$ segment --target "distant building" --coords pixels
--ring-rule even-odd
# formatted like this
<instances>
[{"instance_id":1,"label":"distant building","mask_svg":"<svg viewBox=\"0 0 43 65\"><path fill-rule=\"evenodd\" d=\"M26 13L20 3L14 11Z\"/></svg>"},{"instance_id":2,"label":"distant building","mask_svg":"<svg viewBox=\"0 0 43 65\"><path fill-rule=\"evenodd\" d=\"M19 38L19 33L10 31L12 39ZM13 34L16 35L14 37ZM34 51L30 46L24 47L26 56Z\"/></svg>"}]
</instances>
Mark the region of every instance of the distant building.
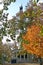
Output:
<instances>
[{"instance_id":1,"label":"distant building","mask_svg":"<svg viewBox=\"0 0 43 65\"><path fill-rule=\"evenodd\" d=\"M21 4L20 9L18 13L16 13L16 18L20 20L21 17L22 19L23 15L23 6Z\"/></svg>"},{"instance_id":2,"label":"distant building","mask_svg":"<svg viewBox=\"0 0 43 65\"><path fill-rule=\"evenodd\" d=\"M21 49L14 49L13 51L12 49L12 54L11 63L38 63L39 62L36 56L31 54L26 53L22 54L22 51L20 55L19 53L18 55L18 51L19 52L23 50Z\"/></svg>"}]
</instances>

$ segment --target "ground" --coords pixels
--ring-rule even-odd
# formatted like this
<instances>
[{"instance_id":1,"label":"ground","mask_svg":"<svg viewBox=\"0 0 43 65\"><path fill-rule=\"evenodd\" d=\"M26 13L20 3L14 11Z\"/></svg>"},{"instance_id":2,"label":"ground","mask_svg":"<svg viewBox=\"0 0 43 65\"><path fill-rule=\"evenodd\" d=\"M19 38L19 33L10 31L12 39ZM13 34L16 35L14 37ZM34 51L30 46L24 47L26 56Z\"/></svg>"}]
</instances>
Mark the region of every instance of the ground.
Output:
<instances>
[{"instance_id":1,"label":"ground","mask_svg":"<svg viewBox=\"0 0 43 65\"><path fill-rule=\"evenodd\" d=\"M6 65L39 65L41 64L33 63L21 63L17 64L3 64Z\"/></svg>"}]
</instances>

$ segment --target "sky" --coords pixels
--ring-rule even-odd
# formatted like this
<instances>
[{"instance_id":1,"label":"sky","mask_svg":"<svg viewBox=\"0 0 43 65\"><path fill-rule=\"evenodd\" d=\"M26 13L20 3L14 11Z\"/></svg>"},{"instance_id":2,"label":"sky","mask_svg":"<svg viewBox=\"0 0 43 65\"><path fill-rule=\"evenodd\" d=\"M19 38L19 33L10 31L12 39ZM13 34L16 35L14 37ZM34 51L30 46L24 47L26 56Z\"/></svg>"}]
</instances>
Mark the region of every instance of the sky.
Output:
<instances>
[{"instance_id":1,"label":"sky","mask_svg":"<svg viewBox=\"0 0 43 65\"><path fill-rule=\"evenodd\" d=\"M15 16L18 11L19 13L19 9L22 4L23 8L23 12L25 10L25 6L28 4L26 3L30 1L28 0L16 0L16 2L10 4L8 12L9 12L9 16L11 19L11 16Z\"/></svg>"},{"instance_id":2,"label":"sky","mask_svg":"<svg viewBox=\"0 0 43 65\"><path fill-rule=\"evenodd\" d=\"M27 2L29 2L29 0L16 0L16 2L15 3L11 3L11 5L9 6L9 10L8 11L9 13L11 12L11 14L15 15L16 13L19 12L19 9L21 5L23 6L23 10L25 10L25 6L27 5ZM11 11L9 12L9 11Z\"/></svg>"},{"instance_id":3,"label":"sky","mask_svg":"<svg viewBox=\"0 0 43 65\"><path fill-rule=\"evenodd\" d=\"M23 12L25 9L25 7L29 1L30 0L16 0L16 2L10 4L8 7L9 8L7 12L9 13L9 14L8 18L11 19L13 15L14 17L18 11L19 13L19 9L22 4L23 8ZM0 9L4 8L3 7L3 4L0 4ZM43 2L43 0L39 0L39 2ZM1 3L2 0L0 0Z\"/></svg>"}]
</instances>

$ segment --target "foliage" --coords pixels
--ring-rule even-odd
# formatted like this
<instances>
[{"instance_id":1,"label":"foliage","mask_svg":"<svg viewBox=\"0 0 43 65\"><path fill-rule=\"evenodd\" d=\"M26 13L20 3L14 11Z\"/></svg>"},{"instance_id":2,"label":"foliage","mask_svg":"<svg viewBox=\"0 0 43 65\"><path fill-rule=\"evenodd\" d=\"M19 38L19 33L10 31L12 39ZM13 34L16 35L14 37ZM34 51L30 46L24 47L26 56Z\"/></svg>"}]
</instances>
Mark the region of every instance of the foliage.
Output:
<instances>
[{"instance_id":1,"label":"foliage","mask_svg":"<svg viewBox=\"0 0 43 65\"><path fill-rule=\"evenodd\" d=\"M3 26L0 30L0 58L2 59L3 56L1 55L5 54L7 59L5 60L10 61L12 54L11 49L12 48L6 45L2 45L2 40L3 36L7 35L5 36L7 36L8 33L15 42L15 39L19 44L19 41L22 48L24 50L19 52L23 54L26 53L23 51L27 51L29 53L35 54L36 56L43 57L43 52L42 54L43 50L43 26L40 22L42 21L40 21L40 17L41 13L43 13L39 6L37 6L37 2L36 4L35 0L34 1L31 5L32 6L28 6L28 10L27 8L25 12L20 11L18 14L19 14L19 15L15 17L11 20L7 21L7 17L6 17L5 16L5 14L2 16L3 12L4 9L7 10L7 6L8 2L7 4L5 3L4 2L4 7L6 7L1 11L0 12L1 16L0 17L3 17L4 18L2 18L4 22L5 17L6 18L6 19L6 23L3 23L4 28ZM15 38L16 38L16 34L18 34L19 32L19 35L16 40ZM11 0L11 2L14 1L16 0ZM20 31L17 33L17 32L19 29ZM9 41L8 38L7 41ZM1 20L1 19L0 18L0 20ZM22 44L21 45L21 43L22 43ZM16 46L15 45L15 47L16 47Z\"/></svg>"},{"instance_id":2,"label":"foliage","mask_svg":"<svg viewBox=\"0 0 43 65\"><path fill-rule=\"evenodd\" d=\"M7 14L2 12L5 10L5 11L9 9L8 8L7 6L11 4L8 3L15 2L15 0L8 0L11 2L7 2L9 1L7 0L8 1L4 0L3 5L4 3L4 6L2 10L0 10L0 23L3 23L1 24L0 25L0 64L2 64L4 60L7 61L5 60L9 61L11 57L11 50L9 46L5 45L4 46L2 42L3 36L7 36L9 29L8 31L9 27L8 20L7 21L8 13ZM5 22L4 23L4 21L5 21ZM7 57L4 57L5 56Z\"/></svg>"},{"instance_id":3,"label":"foliage","mask_svg":"<svg viewBox=\"0 0 43 65\"><path fill-rule=\"evenodd\" d=\"M27 44L24 43L26 42L22 42L23 48L29 53L35 54L35 55L39 57L43 57L43 52L42 54L43 50L43 40L42 42L43 38L43 25L39 23L41 22L39 18L41 13L42 13L41 9L39 9L41 8L36 5L33 5L32 9L31 10L31 11L30 20L31 18L30 22L32 22L30 26L27 26L27 31L25 35L22 35L22 37L25 41L26 40L30 42ZM28 11L29 11L29 10L28 9ZM30 13L29 12L29 14L30 14ZM28 14L27 13L27 15L28 15Z\"/></svg>"},{"instance_id":4,"label":"foliage","mask_svg":"<svg viewBox=\"0 0 43 65\"><path fill-rule=\"evenodd\" d=\"M18 40L20 43L23 43L21 44L22 47L22 44L23 44L23 46L26 51L31 53L37 55L37 56L43 57L43 54L42 51L43 51L43 44L42 45L43 41L42 40L43 40L43 25L40 23L41 21L40 21L40 16L42 12L41 8L39 6L37 6L37 3L34 1L33 4L31 4L32 6L29 6L29 8L25 12L20 12L18 16L20 19L18 20L18 18L16 18L16 21L15 18L12 20L12 22L10 22L11 23L11 29L13 29L11 30L11 34L13 30L13 34L14 34L14 30L16 34L16 30L19 30L19 29L22 31L20 32L20 36L18 37ZM25 19L28 18L28 21ZM24 28L25 28L25 31ZM12 23L12 22L14 22ZM28 29L26 30L26 29ZM41 27L42 26L42 27ZM13 35L14 36L14 35ZM40 52L41 51L41 52Z\"/></svg>"},{"instance_id":5,"label":"foliage","mask_svg":"<svg viewBox=\"0 0 43 65\"><path fill-rule=\"evenodd\" d=\"M23 40L24 39L30 42L30 43L27 44L23 43L23 46L26 51L27 49L27 52L29 52L33 54L37 54L35 55L43 57L43 52L42 54L43 48L43 40L42 42L43 36L42 38L38 35L40 31L40 30L39 26L33 25L32 24L31 28L28 28L28 30L25 36L23 36Z\"/></svg>"}]
</instances>

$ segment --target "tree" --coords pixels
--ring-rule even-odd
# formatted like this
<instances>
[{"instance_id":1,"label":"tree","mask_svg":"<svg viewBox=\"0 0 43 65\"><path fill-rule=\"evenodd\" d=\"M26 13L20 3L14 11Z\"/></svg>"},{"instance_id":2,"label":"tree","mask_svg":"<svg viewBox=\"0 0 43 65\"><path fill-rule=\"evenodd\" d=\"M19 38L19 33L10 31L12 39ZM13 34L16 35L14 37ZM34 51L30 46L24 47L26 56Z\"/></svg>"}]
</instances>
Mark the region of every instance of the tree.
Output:
<instances>
[{"instance_id":1,"label":"tree","mask_svg":"<svg viewBox=\"0 0 43 65\"><path fill-rule=\"evenodd\" d=\"M2 10L0 10L0 22L1 22L1 25L0 25L0 63L3 64L3 61L4 61L3 57L5 55L7 56L8 55L8 58L10 57L11 54L11 51L10 49L9 46L6 45L3 45L2 40L3 39L3 36L7 36L8 33L8 29L9 29L8 20L7 21L8 13L3 13L4 10L6 10L7 11L8 10L8 7L6 7L11 4L11 2L15 2L15 0L3 0L3 4L4 4L4 6ZM3 54L5 54L3 55ZM5 21L5 22L4 22ZM7 29L7 30L6 29ZM9 59L8 60L9 60Z\"/></svg>"},{"instance_id":2,"label":"tree","mask_svg":"<svg viewBox=\"0 0 43 65\"><path fill-rule=\"evenodd\" d=\"M30 42L27 44L22 45L25 46L25 48L27 48L28 53L30 48L31 51L30 52L37 55L38 56L43 57L43 52L42 54L43 48L43 40L42 42L43 38L43 37L39 36L40 31L41 31L40 27L36 25L32 25L30 29L28 26L28 29L26 30L28 30L26 34L24 35L26 36L22 36L24 37L22 38L26 40ZM28 47L26 47L26 46L27 46ZM41 51L40 52L40 50L41 50Z\"/></svg>"},{"instance_id":3,"label":"tree","mask_svg":"<svg viewBox=\"0 0 43 65\"><path fill-rule=\"evenodd\" d=\"M43 30L43 25L40 22L43 22L40 20L40 15L41 15L42 11L39 6L37 6L37 4L33 3L33 6L28 9L28 14L26 14L26 16L29 14L28 18L30 18L30 22L31 22L30 27L28 23L28 26L27 26L27 32L24 35L22 35L23 40L22 40L22 45L25 51L26 50L29 53L30 52L32 54L36 55L40 59L40 65L42 65L41 58L43 58L43 53L42 53L43 52L43 31L42 30ZM29 12L31 12L29 13Z\"/></svg>"},{"instance_id":4,"label":"tree","mask_svg":"<svg viewBox=\"0 0 43 65\"><path fill-rule=\"evenodd\" d=\"M27 45L26 42L23 42L23 47L29 54L29 52L36 55L36 56L41 57L43 58L43 52L42 54L43 50L43 36L40 36L40 30L41 32L40 26L35 25L31 25L30 29L29 26L25 35L23 37L24 40L29 42Z\"/></svg>"}]
</instances>

